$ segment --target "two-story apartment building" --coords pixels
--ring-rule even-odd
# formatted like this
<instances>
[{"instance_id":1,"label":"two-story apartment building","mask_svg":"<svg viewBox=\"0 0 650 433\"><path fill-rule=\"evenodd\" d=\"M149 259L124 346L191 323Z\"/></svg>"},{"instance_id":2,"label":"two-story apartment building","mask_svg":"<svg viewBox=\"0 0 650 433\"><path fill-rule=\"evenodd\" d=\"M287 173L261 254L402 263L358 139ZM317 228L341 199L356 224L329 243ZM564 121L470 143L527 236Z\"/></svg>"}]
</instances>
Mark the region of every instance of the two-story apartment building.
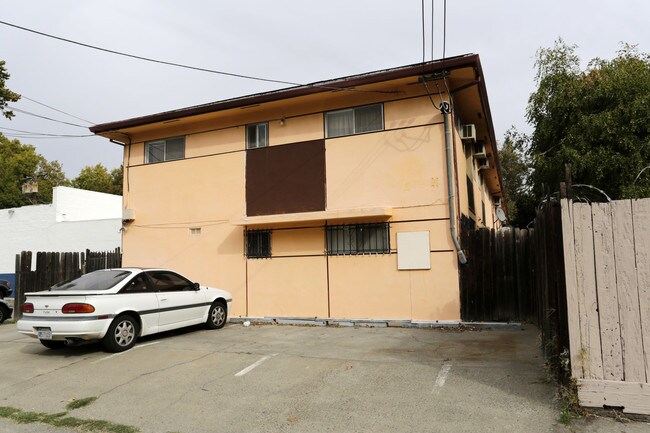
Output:
<instances>
[{"instance_id":1,"label":"two-story apartment building","mask_svg":"<svg viewBox=\"0 0 650 433\"><path fill-rule=\"evenodd\" d=\"M92 127L91 131L124 146L124 199L123 263L127 266L173 267L202 283L231 290L234 300L231 316L372 319L399 319L417 321L460 321L459 267L464 259L457 242L461 225L496 226L495 208L502 194L495 138L479 55L466 55L236 98Z\"/></svg>"}]
</instances>

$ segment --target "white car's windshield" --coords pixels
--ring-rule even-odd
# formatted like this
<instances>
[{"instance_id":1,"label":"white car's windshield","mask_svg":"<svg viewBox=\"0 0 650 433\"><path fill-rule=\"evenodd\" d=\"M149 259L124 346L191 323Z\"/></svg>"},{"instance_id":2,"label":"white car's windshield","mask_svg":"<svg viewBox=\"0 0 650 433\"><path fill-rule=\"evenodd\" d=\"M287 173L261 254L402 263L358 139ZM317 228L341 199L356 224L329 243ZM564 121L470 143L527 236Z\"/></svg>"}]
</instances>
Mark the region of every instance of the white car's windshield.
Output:
<instances>
[{"instance_id":1,"label":"white car's windshield","mask_svg":"<svg viewBox=\"0 0 650 433\"><path fill-rule=\"evenodd\" d=\"M51 287L50 290L54 291L73 290L100 291L109 289L124 279L132 273L128 271L118 270L101 270L89 273L73 279L61 282Z\"/></svg>"}]
</instances>

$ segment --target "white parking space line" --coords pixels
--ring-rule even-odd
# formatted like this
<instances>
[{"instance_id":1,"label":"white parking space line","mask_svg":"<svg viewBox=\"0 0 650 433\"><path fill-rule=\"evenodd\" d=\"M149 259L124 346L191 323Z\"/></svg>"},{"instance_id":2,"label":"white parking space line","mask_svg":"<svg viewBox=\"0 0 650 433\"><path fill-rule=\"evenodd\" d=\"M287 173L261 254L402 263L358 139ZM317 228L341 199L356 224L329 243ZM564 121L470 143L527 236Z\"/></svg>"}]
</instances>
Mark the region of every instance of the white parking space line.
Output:
<instances>
[{"instance_id":1,"label":"white parking space line","mask_svg":"<svg viewBox=\"0 0 650 433\"><path fill-rule=\"evenodd\" d=\"M233 376L238 377L239 377L243 376L269 359L274 356L279 355L276 353L274 354L265 356L249 366L240 371Z\"/></svg>"},{"instance_id":2,"label":"white parking space line","mask_svg":"<svg viewBox=\"0 0 650 433\"><path fill-rule=\"evenodd\" d=\"M445 383L452 365L451 363L444 363L436 379L435 384L434 391L435 391L444 386Z\"/></svg>"},{"instance_id":3,"label":"white parking space line","mask_svg":"<svg viewBox=\"0 0 650 433\"><path fill-rule=\"evenodd\" d=\"M129 350L123 352L115 353L111 355L104 357L92 362L92 364L98 363L112 358L118 356L122 355L134 350L145 347L161 343L158 340L157 342L153 342L134 346L134 347Z\"/></svg>"}]
</instances>

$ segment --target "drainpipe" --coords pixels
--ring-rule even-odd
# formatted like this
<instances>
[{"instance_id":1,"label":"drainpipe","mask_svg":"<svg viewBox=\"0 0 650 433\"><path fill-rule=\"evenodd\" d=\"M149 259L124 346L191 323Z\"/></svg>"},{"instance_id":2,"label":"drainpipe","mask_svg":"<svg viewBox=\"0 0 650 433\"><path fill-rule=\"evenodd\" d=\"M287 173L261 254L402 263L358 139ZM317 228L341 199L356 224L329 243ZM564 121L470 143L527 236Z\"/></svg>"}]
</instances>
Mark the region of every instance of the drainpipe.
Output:
<instances>
[{"instance_id":1,"label":"drainpipe","mask_svg":"<svg viewBox=\"0 0 650 433\"><path fill-rule=\"evenodd\" d=\"M456 227L456 221L454 201L454 192L452 174L452 165L451 142L452 134L450 122L451 113L449 104L446 102L442 102L440 108L444 118L445 138L446 159L447 171L447 181L449 201L450 221L450 234L456 250L460 264L467 264L467 259L462 250L457 236Z\"/></svg>"}]
</instances>

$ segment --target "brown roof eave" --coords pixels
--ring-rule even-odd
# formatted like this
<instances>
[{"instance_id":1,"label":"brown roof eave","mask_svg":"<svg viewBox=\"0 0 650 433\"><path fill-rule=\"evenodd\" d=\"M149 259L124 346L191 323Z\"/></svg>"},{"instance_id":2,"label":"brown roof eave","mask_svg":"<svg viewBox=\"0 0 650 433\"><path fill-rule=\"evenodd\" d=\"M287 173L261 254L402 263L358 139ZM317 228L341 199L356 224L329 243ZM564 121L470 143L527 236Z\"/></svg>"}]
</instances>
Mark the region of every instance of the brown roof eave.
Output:
<instances>
[{"instance_id":1,"label":"brown roof eave","mask_svg":"<svg viewBox=\"0 0 650 433\"><path fill-rule=\"evenodd\" d=\"M479 81L479 88L481 101L485 115L486 121L493 146L493 153L501 192L501 196L505 198L505 193L503 185L502 176L500 167L497 147L498 146L494 129L488 96L480 60L477 55L475 67L480 78Z\"/></svg>"},{"instance_id":2,"label":"brown roof eave","mask_svg":"<svg viewBox=\"0 0 650 433\"><path fill-rule=\"evenodd\" d=\"M469 66L480 67L479 57L476 53L443 59L401 67L304 85L257 94L170 111L124 120L95 125L89 128L92 133L97 134L107 133L133 127L219 111L246 106L330 91L336 87L349 88L402 78L447 69L454 69ZM491 134L494 135L490 119ZM485 87L483 83L482 93Z\"/></svg>"}]
</instances>

